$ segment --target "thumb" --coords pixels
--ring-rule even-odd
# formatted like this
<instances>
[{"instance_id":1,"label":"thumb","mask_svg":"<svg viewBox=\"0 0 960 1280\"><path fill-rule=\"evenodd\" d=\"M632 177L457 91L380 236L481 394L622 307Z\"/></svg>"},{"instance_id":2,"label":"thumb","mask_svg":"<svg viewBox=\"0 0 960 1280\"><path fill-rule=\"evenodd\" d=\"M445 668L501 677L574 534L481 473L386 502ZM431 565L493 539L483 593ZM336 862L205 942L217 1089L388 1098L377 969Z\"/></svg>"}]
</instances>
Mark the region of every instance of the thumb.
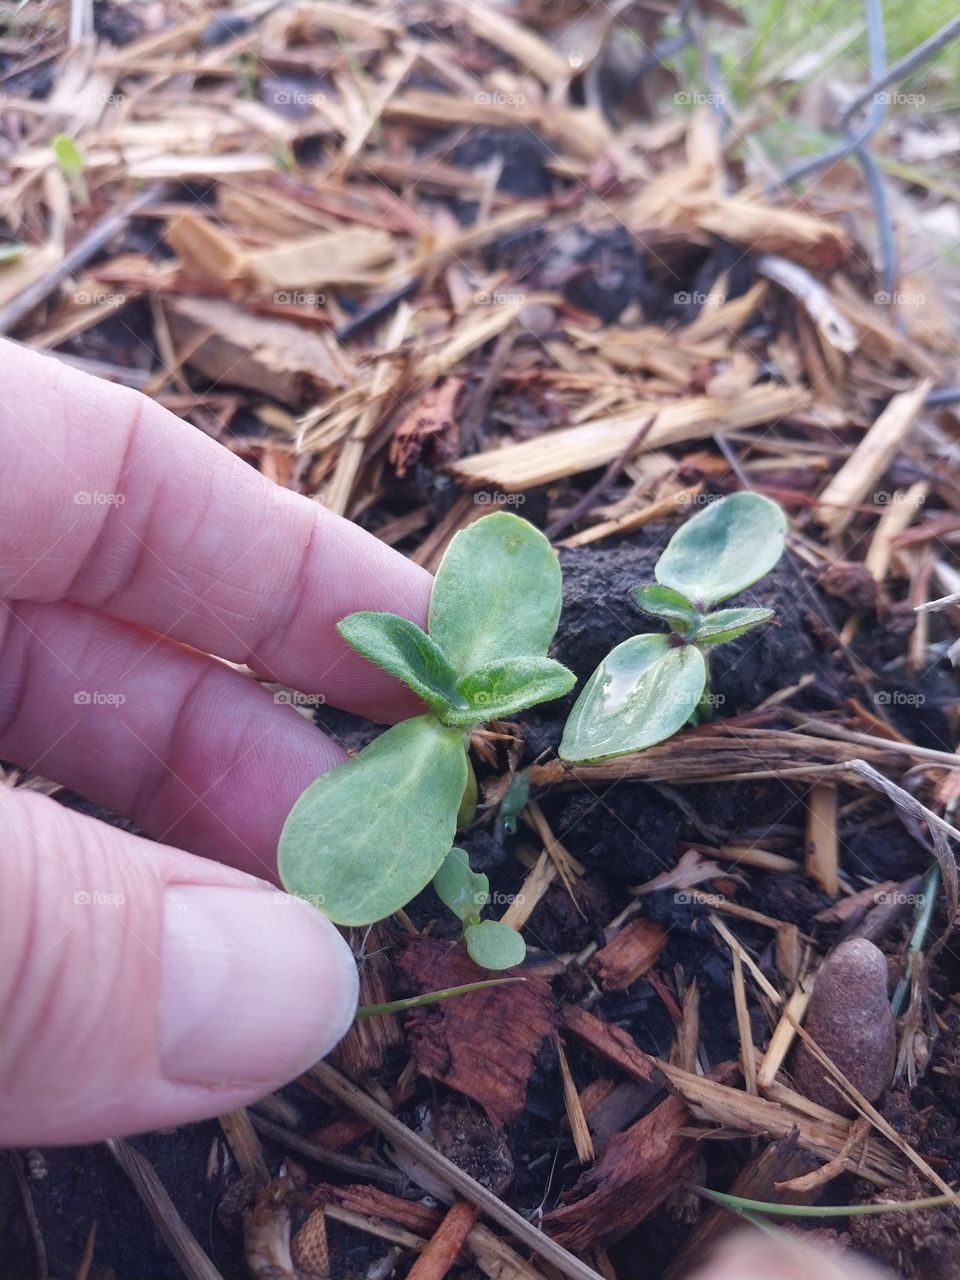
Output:
<instances>
[{"instance_id":1,"label":"thumb","mask_svg":"<svg viewBox=\"0 0 960 1280\"><path fill-rule=\"evenodd\" d=\"M766 1227L749 1233L738 1233L723 1242L710 1263L688 1276L686 1280L895 1280L890 1273L857 1254L836 1247L822 1248L810 1244L794 1232Z\"/></svg>"},{"instance_id":2,"label":"thumb","mask_svg":"<svg viewBox=\"0 0 960 1280\"><path fill-rule=\"evenodd\" d=\"M334 927L313 908L235 870L142 839L75 813L36 793L0 789L0 1075L0 1145L80 1143L217 1115L253 1100L300 1073L334 1046L350 1025L356 1005L357 975L351 952Z\"/></svg>"}]
</instances>

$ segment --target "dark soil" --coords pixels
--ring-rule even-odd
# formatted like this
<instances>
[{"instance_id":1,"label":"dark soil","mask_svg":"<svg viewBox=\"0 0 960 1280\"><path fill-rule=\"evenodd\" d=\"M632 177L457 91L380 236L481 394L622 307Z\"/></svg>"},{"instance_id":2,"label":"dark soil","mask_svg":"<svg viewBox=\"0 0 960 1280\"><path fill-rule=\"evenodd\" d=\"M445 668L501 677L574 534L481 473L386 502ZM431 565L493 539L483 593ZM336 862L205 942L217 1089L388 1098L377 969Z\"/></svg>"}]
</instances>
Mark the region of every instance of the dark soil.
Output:
<instances>
[{"instance_id":1,"label":"dark soil","mask_svg":"<svg viewBox=\"0 0 960 1280\"><path fill-rule=\"evenodd\" d=\"M562 955L604 940L603 929L624 903L626 890L675 865L681 844L756 840L789 856L803 857L802 791L783 783L759 781L675 788L634 783L546 793L538 797L558 838L587 869L574 903L560 883L551 886L524 930L535 956ZM130 1186L103 1146L21 1155L54 1277L74 1274L92 1221L98 1224L96 1257L122 1280L172 1280L180 1274ZM714 654L713 685L722 717L750 711L762 700L814 672L818 678L790 703L801 710L839 709L857 683L835 648L824 643L824 621L838 605L784 569L738 600L771 606L778 621ZM471 1123L462 1099L437 1085L421 1090L406 1114L417 1126L445 1121L451 1157L485 1174L522 1213L552 1207L579 1172L565 1120L555 1051L548 1042L541 1051L522 1114L500 1137ZM671 530L662 525L616 543L562 552L566 599L554 653L583 679L611 647L638 631L657 628L632 605L631 588L653 580L653 565ZM135 1145L149 1157L191 1229L228 1280L245 1275L236 1218L237 1175L216 1124L208 1123L135 1139ZM710 1065L736 1057L738 1048L728 952L717 947L702 907L670 891L650 894L644 912L671 928L657 971L677 996L694 977L701 991L701 1045ZM951 1179L960 1176L957 1153L960 1142L960 1039L954 1010L929 1072L911 1096L901 1084L881 1102L893 1123ZM850 877L902 878L927 866L927 853L879 800L842 827L843 869ZM836 928L816 925L811 918L828 903L805 876L751 872L737 899L829 943ZM592 1012L627 1029L642 1049L665 1056L675 1035L673 1020L658 991L643 977L628 989L591 999ZM525 872L513 854L530 836L487 819L462 836L475 867L486 872L499 902L517 891ZM6 1165L0 1198L3 1280L32 1280L37 1268L10 1164ZM659 1276L685 1235L686 1223L665 1208L614 1250L629 1275L631 1256L647 1258L646 1274ZM333 1280L361 1275L387 1254L383 1243L331 1222ZM911 1226L917 1259L953 1258L957 1247L951 1229L937 1218ZM349 750L364 746L376 727L323 705L315 714L318 724ZM527 759L555 744L567 706L559 705L526 716ZM410 907L411 919L440 938L457 939L457 924L428 888ZM740 1144L705 1143L708 1184L727 1186L746 1156ZM859 1246L898 1266L908 1246L894 1228L875 1227L858 1231ZM772 933L740 920L736 932L761 964L775 977ZM287 1090L308 1132L328 1114L322 1104L293 1085ZM601 1071L595 1058L573 1045L568 1056L581 1089ZM591 987L570 971L556 981L556 993L568 1001L588 997ZM284 1153L264 1144L274 1170ZM920 683L900 674L902 686L916 693ZM396 1078L391 1058L383 1069L385 1081ZM887 945L903 944L905 924Z\"/></svg>"}]
</instances>

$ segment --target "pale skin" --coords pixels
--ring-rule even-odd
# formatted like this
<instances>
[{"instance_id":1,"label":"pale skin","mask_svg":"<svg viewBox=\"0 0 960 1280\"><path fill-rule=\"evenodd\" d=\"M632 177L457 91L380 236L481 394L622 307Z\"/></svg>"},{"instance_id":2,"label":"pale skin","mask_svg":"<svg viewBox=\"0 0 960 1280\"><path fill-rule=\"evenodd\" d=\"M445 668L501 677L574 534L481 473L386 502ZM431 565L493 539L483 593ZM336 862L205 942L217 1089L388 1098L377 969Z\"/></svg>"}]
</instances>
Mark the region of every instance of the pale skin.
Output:
<instances>
[{"instance_id":1,"label":"pale skin","mask_svg":"<svg viewBox=\"0 0 960 1280\"><path fill-rule=\"evenodd\" d=\"M349 1025L356 1003L355 965L345 944L320 914L275 889L277 839L286 814L308 782L343 759L342 749L256 681L223 661L387 724L418 710L412 694L347 648L334 624L354 609L390 610L425 626L431 577L408 560L306 498L279 488L204 434L135 392L89 377L45 356L0 344L0 758L63 785L136 823L150 841L86 816L31 790L0 786L0 1146L86 1142L222 1114L279 1086L330 1050ZM700 1280L804 1280L818 1273L789 1262L760 1272L743 1252L743 1265L719 1258Z\"/></svg>"}]
</instances>

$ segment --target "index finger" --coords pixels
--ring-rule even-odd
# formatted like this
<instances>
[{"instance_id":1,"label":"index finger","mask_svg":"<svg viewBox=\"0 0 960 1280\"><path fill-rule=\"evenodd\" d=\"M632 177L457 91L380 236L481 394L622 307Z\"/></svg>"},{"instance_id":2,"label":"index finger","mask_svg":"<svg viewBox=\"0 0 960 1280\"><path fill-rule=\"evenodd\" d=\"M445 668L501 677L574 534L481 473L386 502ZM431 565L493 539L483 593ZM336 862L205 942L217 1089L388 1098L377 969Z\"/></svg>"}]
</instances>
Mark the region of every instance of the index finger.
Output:
<instances>
[{"instance_id":1,"label":"index finger","mask_svg":"<svg viewBox=\"0 0 960 1280\"><path fill-rule=\"evenodd\" d=\"M426 572L361 529L306 498L275 485L203 433L136 392L86 375L51 358L0 342L3 394L0 406L0 453L4 466L0 507L0 600L73 601L251 667L261 675L325 697L334 704L382 720L410 713L416 704L396 682L361 659L336 635L335 622L357 609L392 611L424 624L431 580Z\"/></svg>"}]
</instances>

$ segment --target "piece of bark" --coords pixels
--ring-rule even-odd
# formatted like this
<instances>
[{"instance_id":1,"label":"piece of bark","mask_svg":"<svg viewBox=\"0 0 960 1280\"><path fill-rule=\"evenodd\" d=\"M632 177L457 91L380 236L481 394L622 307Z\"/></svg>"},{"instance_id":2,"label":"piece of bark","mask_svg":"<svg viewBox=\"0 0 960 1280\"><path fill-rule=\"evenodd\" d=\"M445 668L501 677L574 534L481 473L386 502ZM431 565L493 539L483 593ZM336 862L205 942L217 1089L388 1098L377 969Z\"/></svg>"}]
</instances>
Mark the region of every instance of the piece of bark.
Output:
<instances>
[{"instance_id":1,"label":"piece of bark","mask_svg":"<svg viewBox=\"0 0 960 1280\"><path fill-rule=\"evenodd\" d=\"M186 362L210 382L242 387L296 408L303 408L323 393L346 386L357 377L351 361L330 337L306 329L290 321L261 317L238 305L220 300L192 296L167 299L166 310L175 342L181 350L195 346Z\"/></svg>"},{"instance_id":2,"label":"piece of bark","mask_svg":"<svg viewBox=\"0 0 960 1280\"><path fill-rule=\"evenodd\" d=\"M381 1218L397 1224L418 1235L429 1237L439 1228L443 1215L442 1210L430 1208L416 1201L405 1199L368 1184L351 1184L344 1186L320 1182L311 1184L309 1193L311 1201L321 1205L333 1204L366 1217Z\"/></svg>"},{"instance_id":3,"label":"piece of bark","mask_svg":"<svg viewBox=\"0 0 960 1280\"><path fill-rule=\"evenodd\" d=\"M479 1216L479 1208L465 1201L456 1201L445 1215L439 1227L408 1273L408 1280L444 1280Z\"/></svg>"},{"instance_id":4,"label":"piece of bark","mask_svg":"<svg viewBox=\"0 0 960 1280\"><path fill-rule=\"evenodd\" d=\"M621 928L609 943L596 953L591 962L589 968L605 991L623 990L650 969L666 946L668 931L658 923L643 917L637 917Z\"/></svg>"},{"instance_id":5,"label":"piece of bark","mask_svg":"<svg viewBox=\"0 0 960 1280\"><path fill-rule=\"evenodd\" d=\"M402 1032L397 1015L389 1014L356 1020L333 1052L332 1060L337 1067L351 1078L359 1078L366 1072L375 1072L382 1064L385 1052L402 1041ZM360 1005L385 1004L394 998L390 960L384 949L388 931L382 922L365 929L348 929L348 940L356 953L362 952L365 958L360 970Z\"/></svg>"},{"instance_id":6,"label":"piece of bark","mask_svg":"<svg viewBox=\"0 0 960 1280\"><path fill-rule=\"evenodd\" d=\"M516 1117L523 1108L527 1086L539 1048L546 1037L555 1033L557 1020L556 1006L548 983L532 974L512 969L524 982L487 989L409 1012L406 1024L410 1049L421 1073L445 1084L478 1102L495 1124L502 1125ZM420 938L403 942L396 960L396 972L401 986L419 994L474 982L487 977L460 948L439 940Z\"/></svg>"},{"instance_id":7,"label":"piece of bark","mask_svg":"<svg viewBox=\"0 0 960 1280\"><path fill-rule=\"evenodd\" d=\"M683 1185L694 1169L698 1153L698 1142L678 1132L693 1121L689 1109L678 1099L670 1096L634 1125L611 1138L596 1165L584 1174L565 1197L568 1203L544 1216L544 1227L558 1242L577 1252L615 1243L656 1210L667 1196Z\"/></svg>"},{"instance_id":8,"label":"piece of bark","mask_svg":"<svg viewBox=\"0 0 960 1280\"><path fill-rule=\"evenodd\" d=\"M563 1028L615 1066L641 1083L648 1084L660 1078L651 1058L637 1047L628 1033L622 1028L605 1023L587 1010L577 1007L567 1007L563 1013Z\"/></svg>"},{"instance_id":9,"label":"piece of bark","mask_svg":"<svg viewBox=\"0 0 960 1280\"><path fill-rule=\"evenodd\" d=\"M806 1032L834 1064L871 1103L890 1085L896 1060L896 1029L887 994L887 962L882 952L870 941L860 938L842 944L831 954L820 969L804 1023ZM795 1049L790 1068L798 1088L809 1099L842 1114L853 1115L854 1111L831 1081L830 1075L803 1041Z\"/></svg>"}]
</instances>

